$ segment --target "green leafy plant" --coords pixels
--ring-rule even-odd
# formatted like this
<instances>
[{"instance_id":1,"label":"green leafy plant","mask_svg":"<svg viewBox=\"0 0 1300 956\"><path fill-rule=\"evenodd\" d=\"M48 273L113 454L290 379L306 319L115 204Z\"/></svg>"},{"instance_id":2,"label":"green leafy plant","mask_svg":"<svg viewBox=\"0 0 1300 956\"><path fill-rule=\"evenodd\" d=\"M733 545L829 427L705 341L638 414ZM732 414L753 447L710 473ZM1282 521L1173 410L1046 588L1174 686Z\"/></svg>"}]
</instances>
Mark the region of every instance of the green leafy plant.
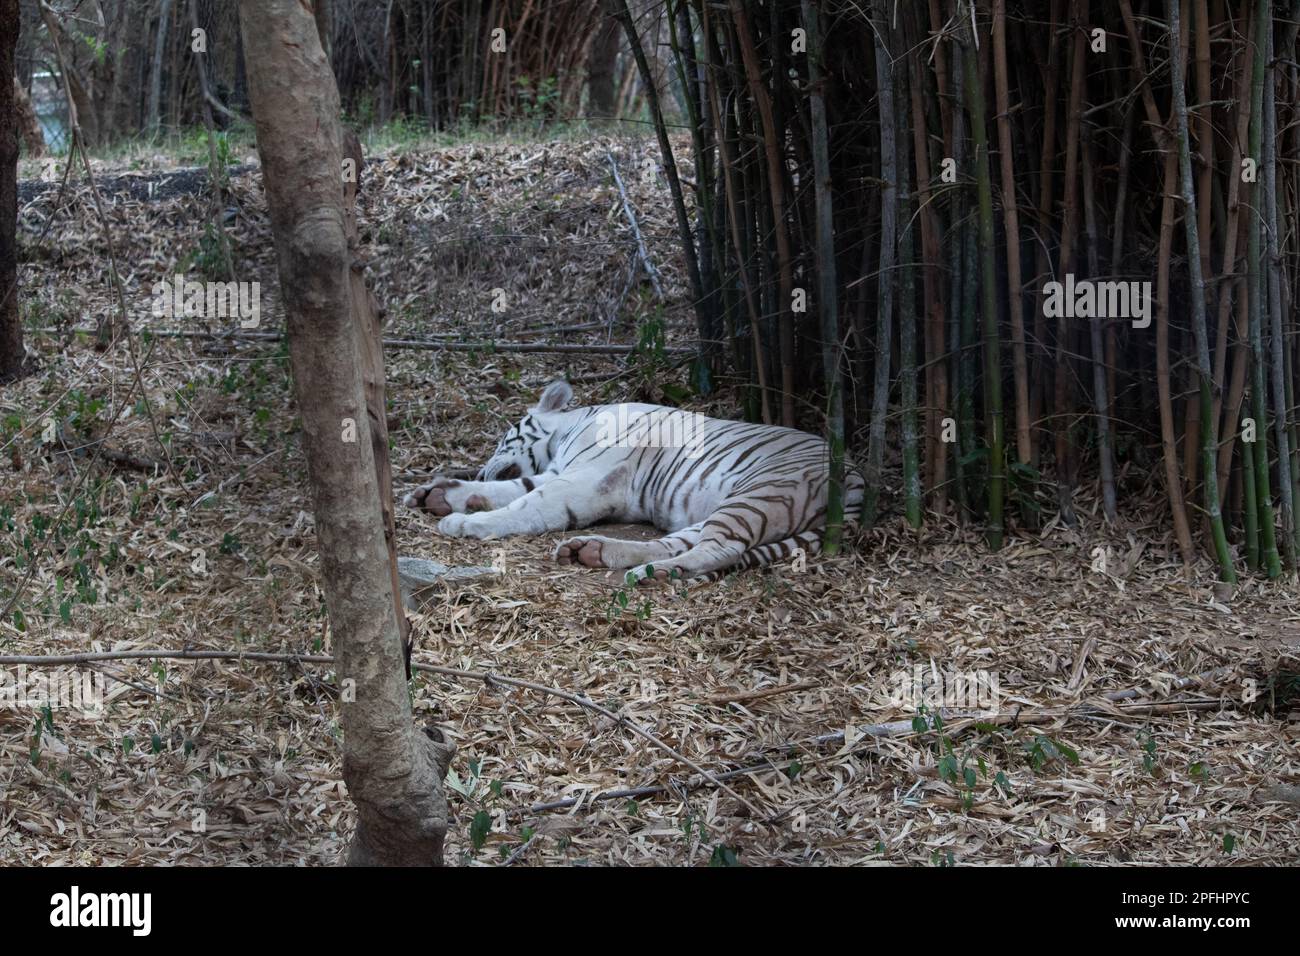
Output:
<instances>
[{"instance_id":1,"label":"green leafy plant","mask_svg":"<svg viewBox=\"0 0 1300 956\"><path fill-rule=\"evenodd\" d=\"M1154 774L1157 763L1156 759L1157 747L1154 737L1148 731L1140 731L1136 737L1143 753L1142 761L1144 768L1148 774Z\"/></svg>"},{"instance_id":2,"label":"green leafy plant","mask_svg":"<svg viewBox=\"0 0 1300 956\"><path fill-rule=\"evenodd\" d=\"M738 858L740 850L722 844L716 844L713 849L709 863L709 867L737 867L741 865Z\"/></svg>"},{"instance_id":3,"label":"green leafy plant","mask_svg":"<svg viewBox=\"0 0 1300 956\"><path fill-rule=\"evenodd\" d=\"M648 400L658 400L661 393L671 401L679 403L689 397L689 391L679 386L660 384L667 379L670 368L669 355L667 351L666 332L662 306L656 306L653 311L641 317L637 325L637 338L628 361L634 376L635 390Z\"/></svg>"},{"instance_id":4,"label":"green leafy plant","mask_svg":"<svg viewBox=\"0 0 1300 956\"><path fill-rule=\"evenodd\" d=\"M528 76L520 76L516 81L522 115L525 120L536 123L539 128L556 117L560 101L558 85L555 76L545 77L535 81Z\"/></svg>"},{"instance_id":5,"label":"green leafy plant","mask_svg":"<svg viewBox=\"0 0 1300 956\"><path fill-rule=\"evenodd\" d=\"M1079 757L1076 751L1057 740L1047 735L1036 735L1030 742L1023 744L1028 760L1035 773L1041 772L1048 764L1054 761L1062 761L1074 766L1079 764Z\"/></svg>"}]
</instances>

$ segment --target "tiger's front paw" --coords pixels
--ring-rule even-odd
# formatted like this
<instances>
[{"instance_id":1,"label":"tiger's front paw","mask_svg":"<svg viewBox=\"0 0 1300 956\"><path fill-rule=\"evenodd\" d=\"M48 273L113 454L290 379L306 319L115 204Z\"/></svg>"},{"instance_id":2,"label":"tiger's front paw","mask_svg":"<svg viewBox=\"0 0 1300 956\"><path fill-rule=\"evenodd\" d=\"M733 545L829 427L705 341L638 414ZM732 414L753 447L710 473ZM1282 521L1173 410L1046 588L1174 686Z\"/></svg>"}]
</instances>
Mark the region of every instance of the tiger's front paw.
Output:
<instances>
[{"instance_id":1,"label":"tiger's front paw","mask_svg":"<svg viewBox=\"0 0 1300 956\"><path fill-rule=\"evenodd\" d=\"M443 517L456 513L492 510L492 505L486 496L473 490L479 485L450 478L436 478L431 482L405 495L403 503L406 507L428 511L436 517Z\"/></svg>"},{"instance_id":2,"label":"tiger's front paw","mask_svg":"<svg viewBox=\"0 0 1300 956\"><path fill-rule=\"evenodd\" d=\"M448 501L447 492L459 486L461 482L455 479L437 478L430 483L417 488L405 496L403 500L404 506L418 510L426 510L438 518L450 515L457 510L452 502Z\"/></svg>"},{"instance_id":3,"label":"tiger's front paw","mask_svg":"<svg viewBox=\"0 0 1300 956\"><path fill-rule=\"evenodd\" d=\"M468 537L480 539L498 538L500 534L486 514L471 514L453 513L442 518L437 527L438 532L445 536L457 538Z\"/></svg>"}]
</instances>

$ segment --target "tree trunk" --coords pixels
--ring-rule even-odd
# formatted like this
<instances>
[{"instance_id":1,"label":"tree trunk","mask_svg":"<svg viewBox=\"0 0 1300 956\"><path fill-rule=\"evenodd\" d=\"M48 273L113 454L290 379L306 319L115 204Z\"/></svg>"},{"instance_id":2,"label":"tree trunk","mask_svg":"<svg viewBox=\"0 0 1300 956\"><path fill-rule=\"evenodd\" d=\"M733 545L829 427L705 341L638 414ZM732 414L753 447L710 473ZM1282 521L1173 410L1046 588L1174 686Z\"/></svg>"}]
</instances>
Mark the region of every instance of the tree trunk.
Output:
<instances>
[{"instance_id":1,"label":"tree trunk","mask_svg":"<svg viewBox=\"0 0 1300 956\"><path fill-rule=\"evenodd\" d=\"M347 859L357 865L440 865L449 815L441 786L453 748L412 727L410 699L402 668L404 652L397 615L364 384L354 306L342 176L338 94L309 9L294 0L241 0L241 28L247 52L249 90L279 266L295 389L303 425L303 446L311 481L326 603L336 648L344 736L343 774L359 816Z\"/></svg>"},{"instance_id":2,"label":"tree trunk","mask_svg":"<svg viewBox=\"0 0 1300 956\"><path fill-rule=\"evenodd\" d=\"M18 127L24 150L28 158L38 158L44 155L46 146L41 128L32 103L25 89L15 79L13 108L16 113Z\"/></svg>"},{"instance_id":3,"label":"tree trunk","mask_svg":"<svg viewBox=\"0 0 1300 956\"><path fill-rule=\"evenodd\" d=\"M772 424L773 420L761 331L759 308L745 250L745 238L742 226L742 213L739 208L743 190L740 181L744 177L735 175L736 163L730 147L731 124L735 121L734 111L723 114L723 96L716 84L710 84L710 103L715 127L718 131L719 164L730 234L737 267L737 281L741 289L748 318L753 351L754 374L758 387L762 420L764 424Z\"/></svg>"},{"instance_id":4,"label":"tree trunk","mask_svg":"<svg viewBox=\"0 0 1300 956\"><path fill-rule=\"evenodd\" d=\"M901 440L904 516L913 529L921 528L923 503L918 442L916 296L915 239L911 230L905 230L899 249L899 385L901 408L900 436ZM908 135L909 115L907 104L911 101L910 71L905 65L897 77L896 100L901 107L893 120L898 128L900 220L910 223L916 210L911 180L911 160ZM905 48L910 31L905 24L893 33Z\"/></svg>"},{"instance_id":5,"label":"tree trunk","mask_svg":"<svg viewBox=\"0 0 1300 956\"><path fill-rule=\"evenodd\" d=\"M616 82L615 73L619 48L620 25L615 17L607 15L602 21L590 47L587 63L587 96L586 115L588 119L600 121L617 119Z\"/></svg>"},{"instance_id":6,"label":"tree trunk","mask_svg":"<svg viewBox=\"0 0 1300 956\"><path fill-rule=\"evenodd\" d=\"M1054 151L1057 138L1057 91L1060 79L1060 57L1057 39L1061 0L1050 0L1047 61L1042 70L1044 77L1044 112L1040 153L1037 202L1037 216L1040 231L1049 229L1053 214L1056 160ZM1037 429L1041 414L1048 402L1047 389L1048 341L1046 317L1042 308L1036 308L1034 322L1034 345L1031 372L1030 417ZM1040 288L1051 276L1050 248L1046 242L1035 243L1037 282ZM1031 452L1031 463L1038 468L1042 435L1035 434Z\"/></svg>"},{"instance_id":7,"label":"tree trunk","mask_svg":"<svg viewBox=\"0 0 1300 956\"><path fill-rule=\"evenodd\" d=\"M697 389L704 395L711 390L712 376L720 371L723 341L718 311L720 292L715 255L720 246L720 238L714 229L713 200L710 190L712 178L706 112L703 107L703 77L697 57L694 33L686 0L678 0L675 16L670 6L668 18L669 36L691 130L695 179L695 209L697 224L699 270L704 301L698 305L704 316L701 332L701 362L697 362L692 376Z\"/></svg>"},{"instance_id":8,"label":"tree trunk","mask_svg":"<svg viewBox=\"0 0 1300 956\"><path fill-rule=\"evenodd\" d=\"M160 125L160 117L163 61L173 0L161 0L159 9L158 22L150 80L150 86L146 126L148 134L152 137L157 135Z\"/></svg>"},{"instance_id":9,"label":"tree trunk","mask_svg":"<svg viewBox=\"0 0 1300 956\"><path fill-rule=\"evenodd\" d=\"M1221 493L1227 486L1233 454L1234 441L1240 424L1240 408L1244 392L1248 355L1248 328L1244 319L1238 322L1239 334L1234 356L1226 412L1220 408L1221 402L1216 394L1215 420L1221 422L1220 434L1223 438L1219 450L1217 472ZM1243 221L1240 196L1241 175L1234 174L1227 177L1226 224L1222 258L1221 275L1226 277L1236 274L1238 253L1238 240ZM1230 169L1241 170L1242 151L1247 143L1250 114L1249 85L1244 57L1234 56L1233 89L1236 95L1236 137L1232 142ZM1241 306L1245 283L1238 277L1224 282L1218 297L1219 352L1216 356L1215 372L1216 382L1222 381L1235 295L1237 316L1244 317L1247 312ZM1249 505L1254 510L1254 487L1252 473Z\"/></svg>"},{"instance_id":10,"label":"tree trunk","mask_svg":"<svg viewBox=\"0 0 1300 956\"><path fill-rule=\"evenodd\" d=\"M966 463L973 434L973 400L967 334L968 305L965 290L967 233L971 230L966 220L966 177L959 176L957 182L944 192L949 193L949 326L947 335L953 412L957 426L957 440L944 446L952 452L952 485L959 512L968 512L966 480L969 470ZM945 158L952 158L956 170L966 169L966 147L965 115L961 105L964 100L964 71L962 66L963 48L955 43L951 49L951 73L948 77L950 96L940 87L941 110L948 118L946 135L951 135L951 144ZM943 24L931 24L937 31ZM942 71L937 71L937 76L946 76Z\"/></svg>"},{"instance_id":11,"label":"tree trunk","mask_svg":"<svg viewBox=\"0 0 1300 956\"><path fill-rule=\"evenodd\" d=\"M18 116L15 106L15 54L20 24L19 0L0 0L0 382L7 382L21 375L25 356L20 311L18 307L16 229L17 209Z\"/></svg>"},{"instance_id":12,"label":"tree trunk","mask_svg":"<svg viewBox=\"0 0 1300 956\"><path fill-rule=\"evenodd\" d=\"M1112 524L1118 521L1111 433L1111 412L1106 373L1103 319L1095 315L1089 319L1089 337L1092 360L1093 397L1097 426L1097 457L1105 520ZM1089 277L1095 281L1100 274L1099 263L1092 136L1090 132L1084 136L1082 146L1083 198L1085 229L1087 240Z\"/></svg>"}]
</instances>

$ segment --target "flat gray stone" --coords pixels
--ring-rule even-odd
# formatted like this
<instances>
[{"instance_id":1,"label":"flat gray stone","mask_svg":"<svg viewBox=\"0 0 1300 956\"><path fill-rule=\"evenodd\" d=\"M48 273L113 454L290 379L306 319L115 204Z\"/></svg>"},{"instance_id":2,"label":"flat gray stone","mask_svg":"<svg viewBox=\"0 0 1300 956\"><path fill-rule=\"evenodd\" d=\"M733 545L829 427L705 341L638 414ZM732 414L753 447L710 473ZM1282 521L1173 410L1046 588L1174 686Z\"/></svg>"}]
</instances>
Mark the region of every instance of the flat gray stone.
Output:
<instances>
[{"instance_id":1,"label":"flat gray stone","mask_svg":"<svg viewBox=\"0 0 1300 956\"><path fill-rule=\"evenodd\" d=\"M439 562L421 558L398 556L399 581L404 605L410 610L414 611L436 592L441 591L443 585L452 582L461 583L499 575L499 571L491 567L475 566L450 566Z\"/></svg>"}]
</instances>

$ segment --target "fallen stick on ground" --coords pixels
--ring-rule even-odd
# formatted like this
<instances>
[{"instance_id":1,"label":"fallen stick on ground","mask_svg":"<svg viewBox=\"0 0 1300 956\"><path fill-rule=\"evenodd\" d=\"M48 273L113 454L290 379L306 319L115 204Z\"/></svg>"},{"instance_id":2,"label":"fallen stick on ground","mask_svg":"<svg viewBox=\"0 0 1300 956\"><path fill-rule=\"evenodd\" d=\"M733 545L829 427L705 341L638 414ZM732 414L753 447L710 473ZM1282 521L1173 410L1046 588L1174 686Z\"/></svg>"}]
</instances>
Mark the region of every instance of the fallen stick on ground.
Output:
<instances>
[{"instance_id":1,"label":"fallen stick on ground","mask_svg":"<svg viewBox=\"0 0 1300 956\"><path fill-rule=\"evenodd\" d=\"M735 703L760 699L801 690L812 689L821 685L813 680L794 683L748 691L744 691L712 695L704 699L710 704L720 704Z\"/></svg>"},{"instance_id":2,"label":"fallen stick on ground","mask_svg":"<svg viewBox=\"0 0 1300 956\"><path fill-rule=\"evenodd\" d=\"M606 156L612 171L614 180L621 198L624 213L631 227L636 243L638 257L651 283L657 297L661 302L665 298L657 270L650 259L648 251L641 233L637 219L628 197L613 155L607 151Z\"/></svg>"}]
</instances>

